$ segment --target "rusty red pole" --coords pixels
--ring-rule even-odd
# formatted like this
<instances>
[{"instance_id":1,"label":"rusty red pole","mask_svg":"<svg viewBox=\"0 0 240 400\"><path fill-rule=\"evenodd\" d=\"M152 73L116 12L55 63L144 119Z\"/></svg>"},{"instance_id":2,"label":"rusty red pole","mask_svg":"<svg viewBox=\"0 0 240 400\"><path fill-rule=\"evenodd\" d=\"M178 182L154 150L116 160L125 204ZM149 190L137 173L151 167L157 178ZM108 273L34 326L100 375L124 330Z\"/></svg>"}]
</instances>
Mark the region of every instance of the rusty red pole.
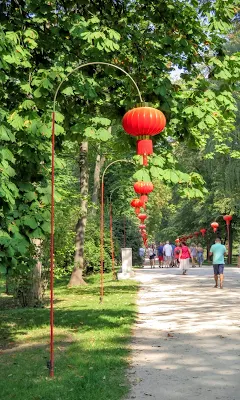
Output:
<instances>
[{"instance_id":1,"label":"rusty red pole","mask_svg":"<svg viewBox=\"0 0 240 400\"><path fill-rule=\"evenodd\" d=\"M51 165L52 169L51 178L51 224L50 247L50 356L49 371L50 377L54 377L54 303L54 246L54 158L55 136L55 111L52 114L52 161Z\"/></svg>"},{"instance_id":2,"label":"rusty red pole","mask_svg":"<svg viewBox=\"0 0 240 400\"><path fill-rule=\"evenodd\" d=\"M100 240L101 250L100 248L101 254L101 258L100 277L100 302L104 301L103 300L104 292L104 283L103 279L104 269L104 178L104 174L102 178L101 189L101 212L100 231Z\"/></svg>"},{"instance_id":3,"label":"rusty red pole","mask_svg":"<svg viewBox=\"0 0 240 400\"><path fill-rule=\"evenodd\" d=\"M113 235L112 217L112 204L110 200L110 205L109 209L110 215L110 236L111 246L112 262L112 273L114 281L116 279L115 266L114 248Z\"/></svg>"}]
</instances>

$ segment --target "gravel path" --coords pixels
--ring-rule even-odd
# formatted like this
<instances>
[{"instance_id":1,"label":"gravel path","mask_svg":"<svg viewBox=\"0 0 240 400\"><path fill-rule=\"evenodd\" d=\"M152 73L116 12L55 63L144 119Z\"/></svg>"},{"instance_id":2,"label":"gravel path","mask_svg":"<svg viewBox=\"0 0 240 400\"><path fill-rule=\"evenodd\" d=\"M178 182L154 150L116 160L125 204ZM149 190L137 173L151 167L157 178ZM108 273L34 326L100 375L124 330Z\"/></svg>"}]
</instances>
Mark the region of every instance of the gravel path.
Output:
<instances>
[{"instance_id":1,"label":"gravel path","mask_svg":"<svg viewBox=\"0 0 240 400\"><path fill-rule=\"evenodd\" d=\"M132 388L126 400L134 399L141 400L240 400L240 268L225 268L224 290L213 289L212 267L189 269L188 275L183 276L178 269L153 269L145 268L136 272L136 277L141 283L138 300L139 313L137 322L134 328L129 373Z\"/></svg>"}]
</instances>

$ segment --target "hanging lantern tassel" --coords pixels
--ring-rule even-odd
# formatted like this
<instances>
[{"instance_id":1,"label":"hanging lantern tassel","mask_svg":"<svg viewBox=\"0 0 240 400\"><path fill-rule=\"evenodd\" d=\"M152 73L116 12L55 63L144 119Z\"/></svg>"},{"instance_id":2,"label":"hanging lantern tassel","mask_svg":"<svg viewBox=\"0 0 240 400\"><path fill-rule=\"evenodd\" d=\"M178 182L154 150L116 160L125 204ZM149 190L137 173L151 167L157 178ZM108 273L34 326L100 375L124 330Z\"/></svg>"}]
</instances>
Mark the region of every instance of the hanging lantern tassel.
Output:
<instances>
[{"instance_id":1,"label":"hanging lantern tassel","mask_svg":"<svg viewBox=\"0 0 240 400\"><path fill-rule=\"evenodd\" d=\"M137 144L137 154L143 156L143 165L146 166L148 165L148 161L147 156L153 154L153 144L151 139L141 139L141 137L138 137Z\"/></svg>"}]
</instances>

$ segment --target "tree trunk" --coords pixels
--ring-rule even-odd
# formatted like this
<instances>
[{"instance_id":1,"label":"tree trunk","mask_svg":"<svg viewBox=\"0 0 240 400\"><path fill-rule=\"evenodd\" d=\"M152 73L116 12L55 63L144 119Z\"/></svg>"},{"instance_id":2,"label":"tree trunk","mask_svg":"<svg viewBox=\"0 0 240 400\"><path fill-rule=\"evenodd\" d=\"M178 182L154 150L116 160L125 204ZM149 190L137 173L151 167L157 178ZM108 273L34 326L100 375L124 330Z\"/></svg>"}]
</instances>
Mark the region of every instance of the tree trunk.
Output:
<instances>
[{"instance_id":1,"label":"tree trunk","mask_svg":"<svg viewBox=\"0 0 240 400\"><path fill-rule=\"evenodd\" d=\"M105 161L105 156L101 156L100 154L97 154L96 159L94 174L94 179L92 195L92 204L93 202L96 206L98 203L99 197L100 179L100 173ZM92 208L92 214L95 215L96 213L96 208Z\"/></svg>"},{"instance_id":2,"label":"tree trunk","mask_svg":"<svg viewBox=\"0 0 240 400\"><path fill-rule=\"evenodd\" d=\"M84 266L84 241L87 218L88 194L88 182L89 178L88 163L88 142L82 142L80 146L80 156L79 160L80 174L80 190L81 198L80 202L81 210L81 215L77 223L76 228L75 252L74 263L74 268L71 276L70 281L68 286L71 287L86 284L82 277L82 274Z\"/></svg>"},{"instance_id":3,"label":"tree trunk","mask_svg":"<svg viewBox=\"0 0 240 400\"><path fill-rule=\"evenodd\" d=\"M32 305L37 306L41 305L42 304L43 296L42 273L42 264L41 260L42 248L41 249L42 244L42 240L38 239L32 239L35 249L35 254L36 264L33 270L33 274L32 295Z\"/></svg>"}]
</instances>

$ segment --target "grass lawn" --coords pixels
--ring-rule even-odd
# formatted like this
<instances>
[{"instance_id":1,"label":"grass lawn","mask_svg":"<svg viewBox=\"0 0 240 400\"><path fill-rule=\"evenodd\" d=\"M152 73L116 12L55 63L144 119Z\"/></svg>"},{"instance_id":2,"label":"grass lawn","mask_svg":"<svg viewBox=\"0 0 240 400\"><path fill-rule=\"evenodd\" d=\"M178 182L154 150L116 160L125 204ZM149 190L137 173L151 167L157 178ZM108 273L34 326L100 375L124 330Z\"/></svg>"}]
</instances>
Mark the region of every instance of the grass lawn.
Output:
<instances>
[{"instance_id":1,"label":"grass lawn","mask_svg":"<svg viewBox=\"0 0 240 400\"><path fill-rule=\"evenodd\" d=\"M14 399L21 400L119 400L128 392L128 386L125 369L128 363L129 352L128 347L132 325L136 317L135 301L137 289L137 284L132 281L112 281L111 276L105 274L105 295L103 304L99 305L99 276L87 278L87 286L67 290L66 280L55 284L55 378L51 379L48 374L47 363L49 359L49 306L41 309L19 308L12 308L11 299L0 292L0 398L10 400Z\"/></svg>"}]
</instances>

